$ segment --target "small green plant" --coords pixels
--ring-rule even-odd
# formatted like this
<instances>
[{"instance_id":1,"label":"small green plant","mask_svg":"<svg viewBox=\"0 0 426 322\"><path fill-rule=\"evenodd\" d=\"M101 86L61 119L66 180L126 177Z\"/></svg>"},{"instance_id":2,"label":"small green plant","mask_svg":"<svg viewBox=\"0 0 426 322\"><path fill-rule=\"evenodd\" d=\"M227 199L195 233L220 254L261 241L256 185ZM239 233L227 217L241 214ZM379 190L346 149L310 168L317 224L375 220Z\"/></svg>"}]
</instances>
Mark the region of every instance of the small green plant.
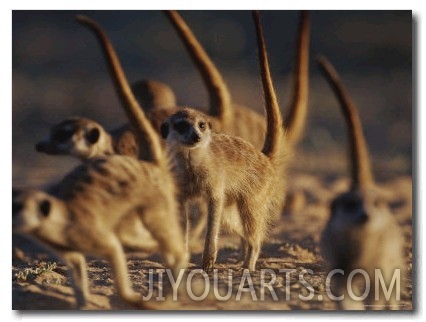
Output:
<instances>
[{"instance_id":1,"label":"small green plant","mask_svg":"<svg viewBox=\"0 0 426 322\"><path fill-rule=\"evenodd\" d=\"M46 262L48 263L42 262L44 263L40 263L39 267L35 267L35 268L30 267L24 268L15 273L13 277L13 280L18 281L29 281L33 280L38 276L42 275L46 272L52 272L57 266L56 262L50 263L52 262Z\"/></svg>"}]
</instances>

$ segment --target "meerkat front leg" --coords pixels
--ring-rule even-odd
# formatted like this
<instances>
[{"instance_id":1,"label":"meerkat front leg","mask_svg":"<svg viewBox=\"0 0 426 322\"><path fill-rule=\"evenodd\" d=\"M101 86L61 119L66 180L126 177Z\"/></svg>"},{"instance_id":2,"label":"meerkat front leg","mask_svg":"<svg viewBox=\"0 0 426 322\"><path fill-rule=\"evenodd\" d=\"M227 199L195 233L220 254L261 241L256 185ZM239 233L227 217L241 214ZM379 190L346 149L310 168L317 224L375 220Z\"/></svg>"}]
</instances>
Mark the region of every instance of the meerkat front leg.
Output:
<instances>
[{"instance_id":1,"label":"meerkat front leg","mask_svg":"<svg viewBox=\"0 0 426 322\"><path fill-rule=\"evenodd\" d=\"M213 267L217 257L217 245L223 210L224 206L224 202L223 197L219 197L211 196L208 203L208 216L207 231L202 261L203 268L206 272L210 271Z\"/></svg>"},{"instance_id":2,"label":"meerkat front leg","mask_svg":"<svg viewBox=\"0 0 426 322\"><path fill-rule=\"evenodd\" d=\"M114 236L108 236L108 244L104 251L107 258L110 262L113 270L114 278L119 296L124 300L130 304L142 309L146 309L147 307L143 301L142 295L137 293L132 289L128 273L126 258L121 245L118 239Z\"/></svg>"},{"instance_id":3,"label":"meerkat front leg","mask_svg":"<svg viewBox=\"0 0 426 322\"><path fill-rule=\"evenodd\" d=\"M190 240L189 236L191 228L190 211L190 203L188 200L184 202L184 206L183 209L184 213L185 227L184 238L185 250L189 258L190 256L190 245L189 247Z\"/></svg>"},{"instance_id":4,"label":"meerkat front leg","mask_svg":"<svg viewBox=\"0 0 426 322\"><path fill-rule=\"evenodd\" d=\"M86 260L83 254L76 252L70 252L61 253L61 256L65 261L70 270L70 275L76 299L76 305L79 309L84 307L90 294L88 284L88 280L86 264Z\"/></svg>"}]
</instances>

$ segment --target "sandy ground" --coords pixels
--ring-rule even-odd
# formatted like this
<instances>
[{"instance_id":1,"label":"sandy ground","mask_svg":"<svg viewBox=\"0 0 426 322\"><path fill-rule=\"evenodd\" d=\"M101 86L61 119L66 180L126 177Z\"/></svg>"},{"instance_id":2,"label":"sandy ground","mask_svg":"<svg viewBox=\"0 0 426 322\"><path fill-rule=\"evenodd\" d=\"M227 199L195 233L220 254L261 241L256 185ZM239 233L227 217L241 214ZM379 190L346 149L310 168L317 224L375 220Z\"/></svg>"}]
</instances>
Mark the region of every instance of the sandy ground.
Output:
<instances>
[{"instance_id":1,"label":"sandy ground","mask_svg":"<svg viewBox=\"0 0 426 322\"><path fill-rule=\"evenodd\" d=\"M320 234L328 217L327 206L331 197L347 187L347 179L341 178L332 181L305 174L297 174L291 176L293 183L291 194L297 196L288 202L289 207L274 228L264 245L257 266L257 271L244 276L239 260L239 241L233 236L222 234L220 241L220 249L216 267L217 273L204 276L195 269L200 269L203 240L193 243L191 263L186 272L192 276L191 281L185 280L188 286L177 293L177 301L173 300L171 287L167 274L161 272L161 258L155 255L147 257L143 254L131 253L128 257L128 264L131 280L135 289L145 295L149 295L149 269L153 270L153 295L150 303L154 303L156 309L165 310L336 310L338 305L328 297L325 282L328 270L320 254L319 243ZM22 239L15 237L12 273L13 297L13 309L23 310L54 309L74 309L73 291L67 276L68 270L61 261L51 256ZM407 273L402 280L402 290L398 310L412 310L412 215L411 178L401 176L380 185L393 193L391 205L392 212L402 229L405 237L405 256ZM134 309L119 299L115 288L110 268L107 261L97 258L88 258L88 269L92 294L86 309L93 310L129 310ZM26 280L15 276L27 268L41 268L52 262L57 264L51 271L29 275ZM304 301L298 297L311 294L299 277L300 273L312 287L312 300ZM215 278L220 296L226 296L229 287L232 289L230 299L219 301L214 291ZM166 296L166 300L151 301L162 294ZM270 282L276 298L269 289L263 286ZM188 293L188 287L193 292L192 299ZM159 277L162 273L163 283L159 283ZM158 290L162 284L162 291Z\"/></svg>"}]
</instances>

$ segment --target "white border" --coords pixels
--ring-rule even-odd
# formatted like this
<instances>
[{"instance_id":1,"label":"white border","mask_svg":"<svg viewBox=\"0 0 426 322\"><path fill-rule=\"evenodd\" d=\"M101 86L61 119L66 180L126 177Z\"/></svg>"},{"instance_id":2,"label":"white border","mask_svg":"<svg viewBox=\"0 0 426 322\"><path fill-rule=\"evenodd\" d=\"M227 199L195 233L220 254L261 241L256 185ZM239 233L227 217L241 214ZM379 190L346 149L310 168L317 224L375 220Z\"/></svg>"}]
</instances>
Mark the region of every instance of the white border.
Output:
<instances>
[{"instance_id":1,"label":"white border","mask_svg":"<svg viewBox=\"0 0 426 322\"><path fill-rule=\"evenodd\" d=\"M417 312L411 315L392 314L370 314L346 315L329 313L325 314L311 313L308 317L306 312L283 312L279 314L265 314L261 312L229 313L216 314L212 313L196 314L168 314L164 316L157 314L136 314L126 315L109 314L83 315L93 321L102 321L106 319L142 319L147 322L163 318L183 321L204 319L209 320L214 319L251 320L265 317L269 320L305 320L312 316L316 320L343 319L350 321L361 319L367 321L394 319L401 321L423 318L422 300L425 280L423 274L423 257L424 243L422 222L423 206L423 191L422 187L425 182L424 174L421 170L424 158L424 151L421 144L425 138L423 125L426 124L422 110L422 94L425 90L420 78L424 71L420 54L425 52L424 48L422 18L423 8L420 1L401 0L373 1L359 0L355 2L326 0L320 1L288 1L274 2L246 0L242 2L223 0L197 2L177 0L167 0L151 2L122 0L118 1L94 0L54 1L50 0L24 1L12 1L2 0L0 4L0 38L5 48L2 52L0 79L1 91L0 144L4 152L0 161L1 181L0 192L4 218L8 218L3 226L4 233L0 235L2 240L1 288L2 292L1 300L2 318L10 320L29 318L11 310L11 247L10 218L11 208L10 204L11 194L10 190L11 184L11 88L11 10L36 9L36 10L61 9L65 10L72 9L82 10L101 9L115 10L132 9L247 9L353 9L359 10L372 9L394 9L413 10L413 15L417 25L417 65L413 66L418 70L417 80L413 80L417 87L417 98L412 101L417 103L419 124L417 141L418 157L417 164L419 177L415 191L418 198L416 225L417 237L417 275L416 296ZM81 319L82 315L69 315L45 314L39 315L35 314L30 319L51 319L76 320Z\"/></svg>"}]
</instances>

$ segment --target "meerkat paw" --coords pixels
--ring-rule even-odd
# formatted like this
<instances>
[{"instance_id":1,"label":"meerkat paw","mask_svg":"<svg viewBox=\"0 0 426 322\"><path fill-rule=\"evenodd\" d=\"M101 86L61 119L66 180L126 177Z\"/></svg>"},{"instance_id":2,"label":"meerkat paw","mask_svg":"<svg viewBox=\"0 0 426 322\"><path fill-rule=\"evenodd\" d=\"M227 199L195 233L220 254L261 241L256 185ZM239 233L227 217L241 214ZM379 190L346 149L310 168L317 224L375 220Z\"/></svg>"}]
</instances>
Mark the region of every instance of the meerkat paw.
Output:
<instances>
[{"instance_id":1,"label":"meerkat paw","mask_svg":"<svg viewBox=\"0 0 426 322\"><path fill-rule=\"evenodd\" d=\"M216 261L216 254L203 254L202 263L202 267L204 271L208 273L209 272L212 270Z\"/></svg>"}]
</instances>

